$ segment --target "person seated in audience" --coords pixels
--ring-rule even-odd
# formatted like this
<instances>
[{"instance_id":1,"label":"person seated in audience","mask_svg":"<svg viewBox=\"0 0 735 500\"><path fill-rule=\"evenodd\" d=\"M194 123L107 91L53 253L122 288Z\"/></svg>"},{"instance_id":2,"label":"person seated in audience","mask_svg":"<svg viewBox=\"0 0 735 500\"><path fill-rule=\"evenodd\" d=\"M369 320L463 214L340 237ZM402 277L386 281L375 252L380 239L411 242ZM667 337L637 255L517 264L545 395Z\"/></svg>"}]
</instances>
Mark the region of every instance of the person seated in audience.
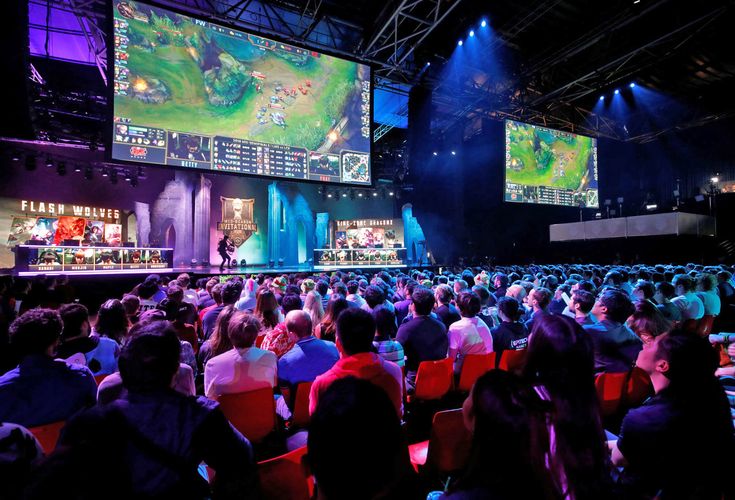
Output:
<instances>
[{"instance_id":1,"label":"person seated in audience","mask_svg":"<svg viewBox=\"0 0 735 500\"><path fill-rule=\"evenodd\" d=\"M259 335L262 339L266 336L281 323L285 320L281 311L280 304L278 297L275 293L267 289L261 289L258 293L255 310L253 314L261 323L262 329Z\"/></svg>"},{"instance_id":2,"label":"person seated in audience","mask_svg":"<svg viewBox=\"0 0 735 500\"><path fill-rule=\"evenodd\" d=\"M707 273L701 273L696 280L697 297L702 301L704 308L704 315L718 316L720 314L721 306L721 302L717 290L717 279L714 275Z\"/></svg>"},{"instance_id":3,"label":"person seated in audience","mask_svg":"<svg viewBox=\"0 0 735 500\"><path fill-rule=\"evenodd\" d=\"M542 400L551 404L545 419L548 432L547 438L541 438L533 445L541 446L545 465L552 477L557 496L563 498L612 498L611 469L594 381L594 360L593 345L590 337L576 321L563 315L546 315L537 319L530 337L523 376Z\"/></svg>"},{"instance_id":4,"label":"person seated in audience","mask_svg":"<svg viewBox=\"0 0 735 500\"><path fill-rule=\"evenodd\" d=\"M7 500L24 499L24 490L35 472L35 468L44 455L40 444L31 432L23 426L5 422L0 422L0 482L3 486L2 499Z\"/></svg>"},{"instance_id":5,"label":"person seated in audience","mask_svg":"<svg viewBox=\"0 0 735 500\"><path fill-rule=\"evenodd\" d=\"M434 305L434 296L431 290L419 286L414 289L410 309L413 318L400 325L395 339L403 346L406 357L406 383L409 388L414 388L416 374L420 363L424 361L440 360L446 358L448 350L448 338L446 328L442 322L430 316Z\"/></svg>"},{"instance_id":6,"label":"person seated in audience","mask_svg":"<svg viewBox=\"0 0 735 500\"><path fill-rule=\"evenodd\" d=\"M542 287L535 287L529 292L527 302L531 310L529 318L525 324L530 333L532 330L536 318L548 315L548 307L551 301L552 293L548 288Z\"/></svg>"},{"instance_id":7,"label":"person seated in audience","mask_svg":"<svg viewBox=\"0 0 735 500\"><path fill-rule=\"evenodd\" d=\"M297 339L293 348L283 355L278 361L277 369L279 386L289 388L293 397L295 394L295 390L299 383L311 382L331 368L339 359L339 351L334 343L321 340L312 335L312 324L311 319L305 311L292 311L287 314L285 323L289 333Z\"/></svg>"},{"instance_id":8,"label":"person seated in audience","mask_svg":"<svg viewBox=\"0 0 735 500\"><path fill-rule=\"evenodd\" d=\"M579 289L572 292L571 299L569 306L569 316L573 317L579 324L583 326L597 323L596 319L591 313L595 303L595 297L591 292Z\"/></svg>"},{"instance_id":9,"label":"person seated in audience","mask_svg":"<svg viewBox=\"0 0 735 500\"><path fill-rule=\"evenodd\" d=\"M410 306L412 302L411 295L419 283L410 278L406 280L403 290L403 294L404 298L394 304L397 323L399 326L404 322L410 311Z\"/></svg>"},{"instance_id":10,"label":"person seated in audience","mask_svg":"<svg viewBox=\"0 0 735 500\"><path fill-rule=\"evenodd\" d=\"M380 286L371 284L366 289L364 298L366 303L360 308L370 313L375 307L382 305L386 302L385 294Z\"/></svg>"},{"instance_id":11,"label":"person seated in audience","mask_svg":"<svg viewBox=\"0 0 735 500\"><path fill-rule=\"evenodd\" d=\"M436 305L434 312L444 324L448 330L451 324L461 319L461 315L457 309L452 303L454 296L452 289L447 285L440 285L435 288L434 294Z\"/></svg>"},{"instance_id":12,"label":"person seated in audience","mask_svg":"<svg viewBox=\"0 0 735 500\"><path fill-rule=\"evenodd\" d=\"M200 312L204 310L217 304L212 293L214 286L219 284L219 280L214 277L208 279L205 283L204 290L200 291L199 295L198 308Z\"/></svg>"},{"instance_id":13,"label":"person seated in audience","mask_svg":"<svg viewBox=\"0 0 735 500\"><path fill-rule=\"evenodd\" d=\"M131 294L124 294L121 300L127 316L129 324L134 325L138 320L140 309L140 299L138 296Z\"/></svg>"},{"instance_id":14,"label":"person seated in audience","mask_svg":"<svg viewBox=\"0 0 735 500\"><path fill-rule=\"evenodd\" d=\"M254 315L238 312L231 319L228 326L228 335L233 346L231 350L210 359L205 366L204 379L204 392L207 397L214 399L224 394L241 393L267 387L274 388L277 382L277 358L273 352L254 347L255 341L262 327L259 320Z\"/></svg>"},{"instance_id":15,"label":"person seated in audience","mask_svg":"<svg viewBox=\"0 0 735 500\"><path fill-rule=\"evenodd\" d=\"M666 319L660 310L650 300L639 300L634 305L634 311L626 322L628 327L640 338L644 345L651 343L653 339L672 329L672 323Z\"/></svg>"},{"instance_id":16,"label":"person seated in audience","mask_svg":"<svg viewBox=\"0 0 735 500\"><path fill-rule=\"evenodd\" d=\"M537 416L543 414L544 404L514 373L498 370L493 370L481 376L472 388L462 407L462 413L465 427L472 433L472 446L468 462L462 471L451 480L444 494L438 497L442 499L471 499L490 498L507 499L516 498L531 499L552 498L553 483L548 470L544 466L545 458L534 438L546 434L545 424ZM500 297L497 302L505 300L516 301L509 297Z\"/></svg>"},{"instance_id":17,"label":"person seated in audience","mask_svg":"<svg viewBox=\"0 0 735 500\"><path fill-rule=\"evenodd\" d=\"M63 304L59 310L63 325L63 329L61 337L61 344L57 347L56 358L66 359L78 353L83 354L85 358L87 366L95 376L113 373L117 370L117 361L120 351L120 347L117 342L109 338L90 334L89 312L85 306L77 303Z\"/></svg>"},{"instance_id":18,"label":"person seated in audience","mask_svg":"<svg viewBox=\"0 0 735 500\"><path fill-rule=\"evenodd\" d=\"M337 319L341 313L349 307L349 305L345 299L338 296L333 298L328 301L326 312L324 317L319 325L315 329L315 336L320 339L331 342L336 342L336 329Z\"/></svg>"},{"instance_id":19,"label":"person seated in audience","mask_svg":"<svg viewBox=\"0 0 735 500\"><path fill-rule=\"evenodd\" d=\"M731 476L726 473L713 473L713 467L720 471L733 471L735 443L727 398L713 373L718 365L717 355L705 339L681 330L676 330L657 337L644 346L635 363L650 376L656 394L640 407L630 410L624 419L618 440L610 442L613 463L619 467L625 467L621 480L627 498L734 498L735 492Z\"/></svg>"},{"instance_id":20,"label":"person seated in audience","mask_svg":"<svg viewBox=\"0 0 735 500\"><path fill-rule=\"evenodd\" d=\"M457 303L461 314L461 319L451 324L448 331L448 357L454 360L454 370L456 375L460 374L464 359L469 354L484 354L493 352L493 339L489 327L476 316L480 309L480 300L478 295L471 291L461 292L457 299Z\"/></svg>"},{"instance_id":21,"label":"person seated in audience","mask_svg":"<svg viewBox=\"0 0 735 500\"><path fill-rule=\"evenodd\" d=\"M654 284L648 281L640 280L635 284L631 296L633 300L654 300L655 290Z\"/></svg>"},{"instance_id":22,"label":"person seated in audience","mask_svg":"<svg viewBox=\"0 0 735 500\"><path fill-rule=\"evenodd\" d=\"M204 314L202 318L202 327L204 338L205 340L209 338L213 332L216 321L220 313L226 306L235 304L239 298L242 291L242 285L237 281L228 281L221 287L221 302Z\"/></svg>"},{"instance_id":23,"label":"person seated in audience","mask_svg":"<svg viewBox=\"0 0 735 500\"><path fill-rule=\"evenodd\" d=\"M86 366L74 364L53 357L63 330L62 318L56 310L38 308L29 310L14 320L9 329L10 344L20 359L19 365L0 376L0 422L9 422L29 427L37 426L65 420L81 409L94 404L97 387L92 374Z\"/></svg>"},{"instance_id":24,"label":"person seated in audience","mask_svg":"<svg viewBox=\"0 0 735 500\"><path fill-rule=\"evenodd\" d=\"M350 303L354 303L357 307L361 308L366 304L365 300L359 293L359 283L353 279L347 283L347 287L348 293L345 299Z\"/></svg>"},{"instance_id":25,"label":"person seated in audience","mask_svg":"<svg viewBox=\"0 0 735 500\"><path fill-rule=\"evenodd\" d=\"M260 346L261 349L272 351L279 358L291 349L294 345L296 341L296 337L290 334L284 321L279 323L271 330L266 333ZM296 310L301 310L302 306L302 302L299 295L291 294L286 294L282 300L282 309L284 316L290 312Z\"/></svg>"},{"instance_id":26,"label":"person seated in audience","mask_svg":"<svg viewBox=\"0 0 735 500\"><path fill-rule=\"evenodd\" d=\"M199 365L202 369L211 358L224 353L232 349L233 347L229 339L228 331L229 323L232 317L238 311L233 305L229 305L222 310L217 318L213 332L209 339L202 344L197 356Z\"/></svg>"},{"instance_id":27,"label":"person seated in audience","mask_svg":"<svg viewBox=\"0 0 735 500\"><path fill-rule=\"evenodd\" d=\"M382 388L389 397L394 406L398 417L402 416L403 403L402 384L403 373L400 367L394 363L385 360L373 352L373 340L376 328L373 318L369 312L355 308L349 308L341 313L337 321L337 347L340 353L340 359L326 372L316 377L312 385L310 396L309 407L310 414L314 413L321 397L330 385L336 380L351 376L366 380Z\"/></svg>"},{"instance_id":28,"label":"person seated in audience","mask_svg":"<svg viewBox=\"0 0 735 500\"><path fill-rule=\"evenodd\" d=\"M717 278L718 282L717 286L718 294L722 303L729 305L735 303L735 286L732 282L732 273L724 270L717 273Z\"/></svg>"},{"instance_id":29,"label":"person seated in audience","mask_svg":"<svg viewBox=\"0 0 735 500\"><path fill-rule=\"evenodd\" d=\"M97 318L92 330L92 334L102 337L106 337L113 340L121 345L127 333L130 325L128 319L126 311L120 300L116 299L109 299L102 304L99 309L97 314Z\"/></svg>"},{"instance_id":30,"label":"person seated in audience","mask_svg":"<svg viewBox=\"0 0 735 500\"><path fill-rule=\"evenodd\" d=\"M208 484L196 471L202 461L215 471L214 497L253 497L258 495L252 447L248 441L229 424L216 402L200 397L185 396L171 390L171 380L175 376L179 362L179 341L166 321L150 323L147 331L131 339L124 347L120 357L120 371L126 392L119 400L84 412L70 420L62 433L58 449L36 474L36 480L28 492L30 498L52 498L59 495L71 498L89 498L91 484L104 489L107 498L204 498L212 496Z\"/></svg>"},{"instance_id":31,"label":"person seated in audience","mask_svg":"<svg viewBox=\"0 0 735 500\"><path fill-rule=\"evenodd\" d=\"M495 291L492 293L488 303L492 306L496 305L498 299L499 299L507 294L507 290L510 284L509 278L507 274L500 272L502 273L496 273L493 279L493 286L495 287Z\"/></svg>"},{"instance_id":32,"label":"person seated in audience","mask_svg":"<svg viewBox=\"0 0 735 500\"><path fill-rule=\"evenodd\" d=\"M240 311L251 312L254 310L257 302L257 296L258 286L256 281L249 277L244 283L240 298L238 300L235 304L236 309Z\"/></svg>"},{"instance_id":33,"label":"person seated in audience","mask_svg":"<svg viewBox=\"0 0 735 500\"><path fill-rule=\"evenodd\" d=\"M217 282L212 286L210 291L212 299L212 304L206 307L202 308L199 312L199 323L201 324L204 317L208 312L222 305L222 295L221 295L223 287L221 283ZM202 333L203 335L203 328Z\"/></svg>"},{"instance_id":34,"label":"person seated in audience","mask_svg":"<svg viewBox=\"0 0 735 500\"><path fill-rule=\"evenodd\" d=\"M561 284L555 289L552 300L551 300L547 311L551 314L562 314L567 308L567 303L564 298L565 293L570 298L571 290L571 285L567 284Z\"/></svg>"},{"instance_id":35,"label":"person seated in audience","mask_svg":"<svg viewBox=\"0 0 735 500\"><path fill-rule=\"evenodd\" d=\"M662 281L657 283L656 282L654 298L658 308L667 320L674 322L680 322L682 319L682 310L670 301L676 296L675 287L669 282Z\"/></svg>"},{"instance_id":36,"label":"person seated in audience","mask_svg":"<svg viewBox=\"0 0 735 500\"><path fill-rule=\"evenodd\" d=\"M321 298L316 291L312 290L306 296L304 303L303 311L307 312L311 318L314 331L324 318L325 312L322 306Z\"/></svg>"},{"instance_id":37,"label":"person seated in audience","mask_svg":"<svg viewBox=\"0 0 735 500\"><path fill-rule=\"evenodd\" d=\"M332 382L323 392L312 414L309 429L306 462L317 483L318 498L327 500L348 498L358 500L385 498L416 500L422 497L416 478L409 461L400 422L391 403L391 399L376 385L352 376Z\"/></svg>"},{"instance_id":38,"label":"person seated in audience","mask_svg":"<svg viewBox=\"0 0 735 500\"><path fill-rule=\"evenodd\" d=\"M453 290L456 297L460 293L468 289L468 282L462 279L455 279L453 286Z\"/></svg>"},{"instance_id":39,"label":"person seated in audience","mask_svg":"<svg viewBox=\"0 0 735 500\"><path fill-rule=\"evenodd\" d=\"M606 288L600 293L593 307L592 312L598 322L594 324L583 325L584 329L589 333L594 347L595 372L625 372L630 370L642 346L642 340L624 324L628 318L635 310L628 294L618 289L612 288Z\"/></svg>"},{"instance_id":40,"label":"person seated in audience","mask_svg":"<svg viewBox=\"0 0 735 500\"><path fill-rule=\"evenodd\" d=\"M192 305L196 308L198 307L199 298L197 292L189 288L191 283L191 277L186 273L182 273L177 277L176 281L176 285L183 290L183 301L188 303Z\"/></svg>"},{"instance_id":41,"label":"person seated in audience","mask_svg":"<svg viewBox=\"0 0 735 500\"><path fill-rule=\"evenodd\" d=\"M693 320L698 320L702 318L704 314L704 305L701 299L694 293L694 280L689 276L685 274L678 274L673 279L672 284L674 285L677 296L671 302L680 309L682 316L682 321Z\"/></svg>"},{"instance_id":42,"label":"person seated in audience","mask_svg":"<svg viewBox=\"0 0 735 500\"><path fill-rule=\"evenodd\" d=\"M403 347L395 338L397 332L396 317L394 313L388 309L382 306L378 306L373 310L372 315L376 325L376 330L373 344L378 354L384 359L395 363L400 367L405 366L405 359Z\"/></svg>"},{"instance_id":43,"label":"person seated in audience","mask_svg":"<svg viewBox=\"0 0 735 500\"><path fill-rule=\"evenodd\" d=\"M499 298L497 303L498 313L501 323L490 330L493 342L493 350L497 353L495 361L499 361L502 355L505 350L522 350L527 348L529 333L524 323L520 321L522 312L519 302L511 297L505 296Z\"/></svg>"}]
</instances>

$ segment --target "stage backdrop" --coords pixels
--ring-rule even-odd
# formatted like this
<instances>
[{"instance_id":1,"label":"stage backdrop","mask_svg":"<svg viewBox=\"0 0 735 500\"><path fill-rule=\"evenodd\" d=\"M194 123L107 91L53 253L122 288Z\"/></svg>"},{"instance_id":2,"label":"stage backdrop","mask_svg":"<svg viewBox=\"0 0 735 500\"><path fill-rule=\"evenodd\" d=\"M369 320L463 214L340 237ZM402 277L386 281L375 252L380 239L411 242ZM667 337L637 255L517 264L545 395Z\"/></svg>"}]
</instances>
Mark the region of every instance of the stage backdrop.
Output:
<instances>
[{"instance_id":1,"label":"stage backdrop","mask_svg":"<svg viewBox=\"0 0 735 500\"><path fill-rule=\"evenodd\" d=\"M44 167L42 160L34 171L25 169L23 161L6 161L0 173L0 269L13 267L13 245L28 240L30 235L57 229L63 215L62 226L66 228L65 238L83 240L100 231L104 239L105 225L118 230L121 242L131 241L141 246L174 247L174 265L183 266L207 261L217 266L220 261L215 246L225 230L231 235L236 246L233 258L246 260L249 265L291 265L308 264L313 257L313 250L330 244L330 225L337 220L402 217L405 229L404 242L408 248L412 242L424 240L423 232L410 207L397 207L394 199L368 196L362 198L338 197L328 198L322 194L318 184L296 183L218 174L207 174L150 167L144 168L145 176L135 188L121 178L114 184L97 172L90 181L70 166L64 176L58 175L55 168ZM80 162L99 160L99 152L61 150L66 159L71 154L78 155ZM34 151L40 158L62 148L38 148ZM415 262L421 255L420 249L408 256Z\"/></svg>"}]
</instances>

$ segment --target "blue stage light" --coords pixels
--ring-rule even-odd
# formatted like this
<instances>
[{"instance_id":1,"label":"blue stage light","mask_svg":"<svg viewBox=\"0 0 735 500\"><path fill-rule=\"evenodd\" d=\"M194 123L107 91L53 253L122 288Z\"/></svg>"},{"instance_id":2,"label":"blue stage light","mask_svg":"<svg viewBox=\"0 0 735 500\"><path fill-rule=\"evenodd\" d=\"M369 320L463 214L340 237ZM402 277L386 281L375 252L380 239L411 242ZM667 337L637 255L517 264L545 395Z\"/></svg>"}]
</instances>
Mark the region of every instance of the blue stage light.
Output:
<instances>
[{"instance_id":1,"label":"blue stage light","mask_svg":"<svg viewBox=\"0 0 735 500\"><path fill-rule=\"evenodd\" d=\"M463 45L463 41L461 40L458 41L458 46L462 46Z\"/></svg>"},{"instance_id":2,"label":"blue stage light","mask_svg":"<svg viewBox=\"0 0 735 500\"><path fill-rule=\"evenodd\" d=\"M431 65L430 61L429 63L428 61L426 64L427 67Z\"/></svg>"},{"instance_id":3,"label":"blue stage light","mask_svg":"<svg viewBox=\"0 0 735 500\"><path fill-rule=\"evenodd\" d=\"M456 155L456 152L455 151L451 151L451 155L454 155L452 156Z\"/></svg>"},{"instance_id":4,"label":"blue stage light","mask_svg":"<svg viewBox=\"0 0 735 500\"><path fill-rule=\"evenodd\" d=\"M487 22L484 18L481 22L480 26L484 28L485 27L487 26Z\"/></svg>"},{"instance_id":5,"label":"blue stage light","mask_svg":"<svg viewBox=\"0 0 735 500\"><path fill-rule=\"evenodd\" d=\"M633 88L637 85L633 82L632 81L629 85L630 88Z\"/></svg>"},{"instance_id":6,"label":"blue stage light","mask_svg":"<svg viewBox=\"0 0 735 500\"><path fill-rule=\"evenodd\" d=\"M475 34L474 30L470 30L469 35L470 37L474 37L475 35Z\"/></svg>"},{"instance_id":7,"label":"blue stage light","mask_svg":"<svg viewBox=\"0 0 735 500\"><path fill-rule=\"evenodd\" d=\"M435 150L433 153L433 156L437 156L438 154Z\"/></svg>"},{"instance_id":8,"label":"blue stage light","mask_svg":"<svg viewBox=\"0 0 735 500\"><path fill-rule=\"evenodd\" d=\"M599 98L600 101L604 101L605 96L603 95L602 94Z\"/></svg>"},{"instance_id":9,"label":"blue stage light","mask_svg":"<svg viewBox=\"0 0 735 500\"><path fill-rule=\"evenodd\" d=\"M620 93L619 89L615 89L614 92L615 95L618 95Z\"/></svg>"}]
</instances>

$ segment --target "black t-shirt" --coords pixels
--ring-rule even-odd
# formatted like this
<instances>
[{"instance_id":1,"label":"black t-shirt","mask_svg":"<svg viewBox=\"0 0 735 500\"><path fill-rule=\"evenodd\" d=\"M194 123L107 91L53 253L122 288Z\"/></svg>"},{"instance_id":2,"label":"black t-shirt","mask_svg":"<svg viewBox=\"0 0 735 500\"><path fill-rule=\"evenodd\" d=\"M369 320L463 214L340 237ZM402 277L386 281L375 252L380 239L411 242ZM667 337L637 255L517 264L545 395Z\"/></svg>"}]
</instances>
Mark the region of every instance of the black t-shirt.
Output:
<instances>
[{"instance_id":1,"label":"black t-shirt","mask_svg":"<svg viewBox=\"0 0 735 500\"><path fill-rule=\"evenodd\" d=\"M446 358L448 347L448 339L447 330L442 322L429 316L418 316L402 324L399 328L395 339L403 346L406 357L406 367L408 372L416 372L421 361L440 360Z\"/></svg>"},{"instance_id":2,"label":"black t-shirt","mask_svg":"<svg viewBox=\"0 0 735 500\"><path fill-rule=\"evenodd\" d=\"M229 240L222 239L218 242L218 246L217 248L218 252L222 253L227 251L228 241Z\"/></svg>"},{"instance_id":3,"label":"black t-shirt","mask_svg":"<svg viewBox=\"0 0 735 500\"><path fill-rule=\"evenodd\" d=\"M666 389L651 398L642 406L629 412L623 421L617 446L629 464L620 478L629 498L657 495L659 499L670 498L733 498L727 495L722 496L722 487L731 487L735 444L724 392L697 402L677 397L672 391Z\"/></svg>"},{"instance_id":4,"label":"black t-shirt","mask_svg":"<svg viewBox=\"0 0 735 500\"><path fill-rule=\"evenodd\" d=\"M520 322L503 322L490 330L493 340L493 350L497 353L497 359L499 359L501 353L505 350L522 350L527 348L528 342L528 330L524 324Z\"/></svg>"},{"instance_id":5,"label":"black t-shirt","mask_svg":"<svg viewBox=\"0 0 735 500\"><path fill-rule=\"evenodd\" d=\"M450 326L453 323L461 320L461 316L459 312L455 306L449 304L447 305L442 305L435 310L436 314L443 323L448 330Z\"/></svg>"}]
</instances>

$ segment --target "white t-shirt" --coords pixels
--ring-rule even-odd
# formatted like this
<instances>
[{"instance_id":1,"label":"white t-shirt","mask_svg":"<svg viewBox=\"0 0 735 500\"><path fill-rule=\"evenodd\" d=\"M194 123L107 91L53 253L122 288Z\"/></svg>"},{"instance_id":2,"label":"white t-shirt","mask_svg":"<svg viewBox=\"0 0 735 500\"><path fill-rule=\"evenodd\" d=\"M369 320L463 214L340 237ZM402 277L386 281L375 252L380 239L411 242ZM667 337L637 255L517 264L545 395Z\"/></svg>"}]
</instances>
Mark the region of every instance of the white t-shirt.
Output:
<instances>
[{"instance_id":1,"label":"white t-shirt","mask_svg":"<svg viewBox=\"0 0 735 500\"><path fill-rule=\"evenodd\" d=\"M694 292L689 292L675 298L670 301L682 310L682 320L692 319L697 320L701 319L704 314L704 305L699 297Z\"/></svg>"},{"instance_id":2,"label":"white t-shirt","mask_svg":"<svg viewBox=\"0 0 735 500\"><path fill-rule=\"evenodd\" d=\"M460 372L464 357L471 354L485 354L492 351L487 351L486 344L479 331L478 325L481 321L487 331L487 326L478 318L464 318L456 322L451 324L448 331L449 347L449 351L456 351L455 366L455 372ZM492 337L490 337L490 342L492 345Z\"/></svg>"},{"instance_id":3,"label":"white t-shirt","mask_svg":"<svg viewBox=\"0 0 735 500\"><path fill-rule=\"evenodd\" d=\"M228 394L246 392L266 387L274 387L277 382L277 358L274 352L252 347L243 349L234 348L220 355L211 358L206 364L204 372L204 386L205 396L214 399L223 394Z\"/></svg>"}]
</instances>

